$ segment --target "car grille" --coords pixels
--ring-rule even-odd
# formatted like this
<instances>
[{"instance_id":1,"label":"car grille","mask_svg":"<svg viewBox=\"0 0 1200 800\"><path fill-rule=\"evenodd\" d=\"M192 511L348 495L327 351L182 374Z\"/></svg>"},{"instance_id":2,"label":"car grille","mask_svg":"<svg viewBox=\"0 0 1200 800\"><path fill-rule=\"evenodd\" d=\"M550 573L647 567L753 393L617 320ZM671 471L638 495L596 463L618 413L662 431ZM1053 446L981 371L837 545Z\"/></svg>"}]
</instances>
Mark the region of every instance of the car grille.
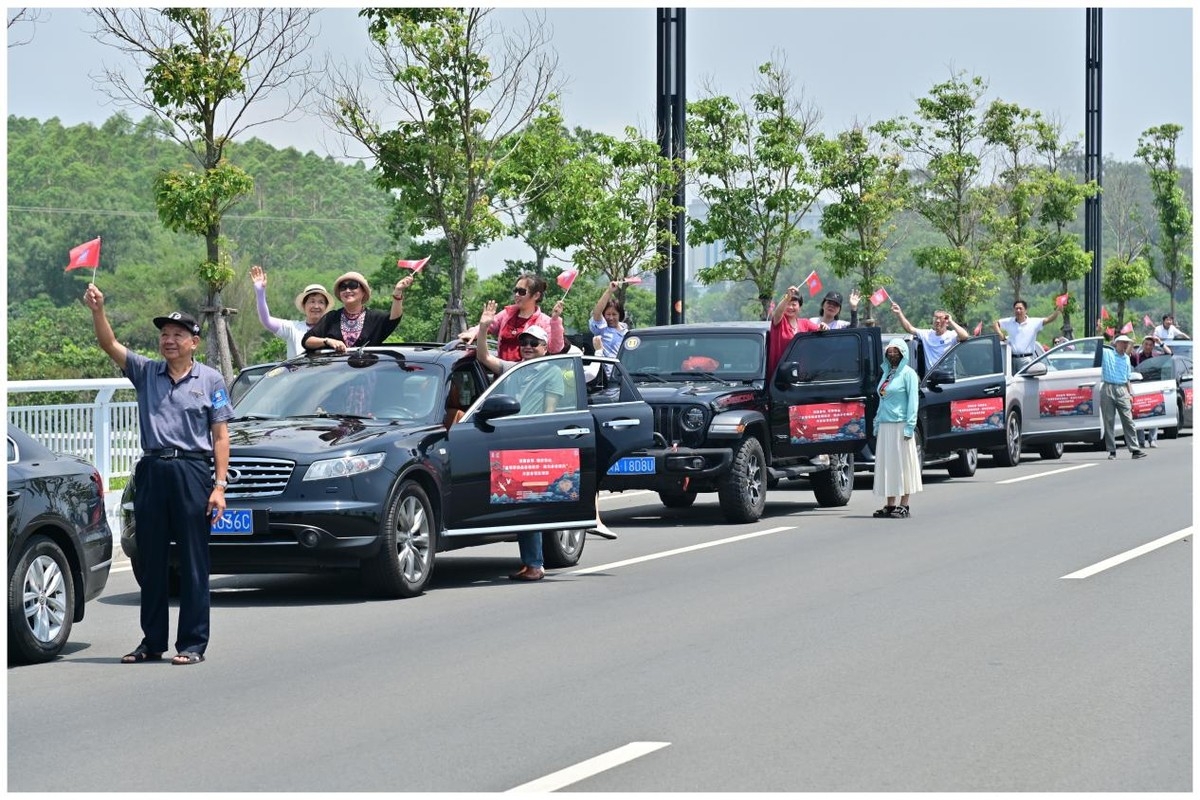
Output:
<instances>
[{"instance_id":1,"label":"car grille","mask_svg":"<svg viewBox=\"0 0 1200 800\"><path fill-rule=\"evenodd\" d=\"M227 499L267 497L278 495L284 492L295 466L295 462L282 459L235 457L230 458L229 469L230 483L225 493Z\"/></svg>"},{"instance_id":2,"label":"car grille","mask_svg":"<svg viewBox=\"0 0 1200 800\"><path fill-rule=\"evenodd\" d=\"M681 421L684 412L689 406L657 405L653 407L654 413L654 430L664 438L667 445L678 443L685 446L696 447L703 445L705 439L707 423L698 431L690 432L684 430Z\"/></svg>"}]
</instances>

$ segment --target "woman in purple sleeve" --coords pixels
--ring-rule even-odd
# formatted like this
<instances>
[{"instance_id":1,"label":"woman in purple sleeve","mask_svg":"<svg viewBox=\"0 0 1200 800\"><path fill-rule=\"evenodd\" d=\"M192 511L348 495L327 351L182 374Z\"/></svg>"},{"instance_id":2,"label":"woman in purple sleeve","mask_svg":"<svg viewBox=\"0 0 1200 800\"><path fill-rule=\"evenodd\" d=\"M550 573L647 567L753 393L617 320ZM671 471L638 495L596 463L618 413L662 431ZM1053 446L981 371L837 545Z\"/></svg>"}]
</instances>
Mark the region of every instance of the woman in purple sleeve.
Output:
<instances>
[{"instance_id":1,"label":"woman in purple sleeve","mask_svg":"<svg viewBox=\"0 0 1200 800\"><path fill-rule=\"evenodd\" d=\"M314 283L307 286L296 296L295 305L304 315L304 320L284 320L270 316L265 296L267 277L265 272L261 266L256 265L251 268L250 273L255 290L257 311L259 319L264 328L285 341L287 358L296 357L303 352L302 340L307 331L317 323L333 303L333 296L320 284Z\"/></svg>"}]
</instances>

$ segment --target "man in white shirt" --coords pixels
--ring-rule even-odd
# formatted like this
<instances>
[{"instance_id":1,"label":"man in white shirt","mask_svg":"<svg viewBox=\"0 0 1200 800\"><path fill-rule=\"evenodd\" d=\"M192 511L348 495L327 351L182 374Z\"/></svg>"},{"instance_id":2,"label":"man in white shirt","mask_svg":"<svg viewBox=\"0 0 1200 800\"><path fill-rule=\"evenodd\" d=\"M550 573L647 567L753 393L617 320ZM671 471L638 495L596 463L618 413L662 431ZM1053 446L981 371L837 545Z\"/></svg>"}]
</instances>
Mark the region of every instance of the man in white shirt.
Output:
<instances>
[{"instance_id":1,"label":"man in white shirt","mask_svg":"<svg viewBox=\"0 0 1200 800\"><path fill-rule=\"evenodd\" d=\"M932 329L915 328L904 315L899 305L893 301L890 309L897 315L904 330L920 339L926 354L925 361L926 368L931 366L940 359L950 345L957 341L966 341L970 336L967 330L954 321L947 310L934 310Z\"/></svg>"},{"instance_id":2,"label":"man in white shirt","mask_svg":"<svg viewBox=\"0 0 1200 800\"><path fill-rule=\"evenodd\" d=\"M1191 339L1188 335L1178 328L1174 323L1174 316L1168 313L1163 316L1162 324L1158 326L1154 329L1154 334L1160 341L1168 341L1176 339Z\"/></svg>"},{"instance_id":3,"label":"man in white shirt","mask_svg":"<svg viewBox=\"0 0 1200 800\"><path fill-rule=\"evenodd\" d=\"M1035 356L1041 353L1042 349L1037 340L1037 336L1044 326L1052 322L1058 317L1059 311L1058 307L1046 318L1029 318L1027 312L1027 302L1018 298L1013 304L1014 317L998 319L994 324L996 332L1006 339L1009 343L1013 369L1015 371L1031 362Z\"/></svg>"}]
</instances>

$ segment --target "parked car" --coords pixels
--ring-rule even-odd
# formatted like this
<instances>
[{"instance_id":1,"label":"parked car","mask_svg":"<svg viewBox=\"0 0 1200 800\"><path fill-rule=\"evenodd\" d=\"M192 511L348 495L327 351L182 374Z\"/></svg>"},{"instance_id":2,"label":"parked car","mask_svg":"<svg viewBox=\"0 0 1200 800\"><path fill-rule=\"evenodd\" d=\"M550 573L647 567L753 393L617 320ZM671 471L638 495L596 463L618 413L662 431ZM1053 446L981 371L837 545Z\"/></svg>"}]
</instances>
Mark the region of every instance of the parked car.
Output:
<instances>
[{"instance_id":1,"label":"parked car","mask_svg":"<svg viewBox=\"0 0 1200 800\"><path fill-rule=\"evenodd\" d=\"M932 366L922 382L923 404L922 419L926 433L926 447L949 449L971 445L990 452L1001 466L1016 465L1026 449L1035 448L1043 458L1060 459L1065 442L1099 443L1101 436L1100 401L1102 337L1073 340L1057 345L1014 372L1008 346L998 335L990 334L957 343ZM1167 382L1134 382L1134 405L1145 402L1138 398L1162 395L1163 402L1149 404L1135 421L1137 428L1168 427L1176 424L1175 388Z\"/></svg>"},{"instance_id":2,"label":"parked car","mask_svg":"<svg viewBox=\"0 0 1200 800\"><path fill-rule=\"evenodd\" d=\"M613 462L653 442L652 413L615 359L552 356L521 363L492 382L470 351L454 345L392 345L294 358L263 371L239 399L229 429L231 446L225 514L214 525L210 548L213 573L303 572L336 569L359 569L369 590L388 597L411 597L426 589L438 552L511 539L524 530L542 530L547 567L571 566L581 558L587 529L597 524L595 496ZM553 413L524 414L513 389L532 371L561 370L567 392ZM139 571L132 483L123 495L123 548ZM583 361L603 366L596 381L588 384Z\"/></svg>"},{"instance_id":3,"label":"parked car","mask_svg":"<svg viewBox=\"0 0 1200 800\"><path fill-rule=\"evenodd\" d=\"M716 492L724 519L741 524L759 519L765 507L768 490L783 480L806 478L821 506L843 506L849 501L853 488L853 454L865 443L877 401L873 391L882 356L878 328L855 328L795 336L772 376L767 374L767 322L730 322L685 324L635 329L625 337L618 357L653 410L656 445L613 465L608 486L611 490L644 489L655 490L666 507L689 507L700 493Z\"/></svg>"},{"instance_id":4,"label":"parked car","mask_svg":"<svg viewBox=\"0 0 1200 800\"><path fill-rule=\"evenodd\" d=\"M113 537L105 514L103 480L93 465L77 457L55 453L12 424L7 427L8 543L9 588L8 601L8 639L10 660L26 663L49 661L59 655L69 638L73 624L83 620L87 603L101 594L106 585L112 561Z\"/></svg>"},{"instance_id":5,"label":"parked car","mask_svg":"<svg viewBox=\"0 0 1200 800\"><path fill-rule=\"evenodd\" d=\"M1176 438L1182 428L1193 429L1193 362L1189 356L1173 354L1153 357L1142 362L1135 369L1144 382L1157 381L1173 381L1176 387L1177 425L1164 427L1162 433L1165 438ZM1145 386L1139 388L1145 390Z\"/></svg>"}]
</instances>

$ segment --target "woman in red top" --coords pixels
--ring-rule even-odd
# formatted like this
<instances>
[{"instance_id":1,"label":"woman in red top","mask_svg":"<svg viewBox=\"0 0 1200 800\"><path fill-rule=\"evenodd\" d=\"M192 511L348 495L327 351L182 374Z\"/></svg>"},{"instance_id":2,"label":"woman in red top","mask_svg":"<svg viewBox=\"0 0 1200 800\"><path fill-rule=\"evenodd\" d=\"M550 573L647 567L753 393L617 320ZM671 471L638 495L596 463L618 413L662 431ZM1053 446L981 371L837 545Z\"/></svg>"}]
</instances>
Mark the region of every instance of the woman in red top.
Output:
<instances>
[{"instance_id":1,"label":"woman in red top","mask_svg":"<svg viewBox=\"0 0 1200 800\"><path fill-rule=\"evenodd\" d=\"M796 286L789 286L784 298L775 307L771 316L771 323L768 335L768 380L773 380L774 372L780 360L795 334L829 329L824 322L819 323L798 316L803 301Z\"/></svg>"},{"instance_id":2,"label":"woman in red top","mask_svg":"<svg viewBox=\"0 0 1200 800\"><path fill-rule=\"evenodd\" d=\"M522 331L531 325L540 325L549 334L548 353L560 353L564 346L564 335L561 317L563 306L561 300L555 304L550 316L541 311L539 304L547 287L544 280L526 272L519 277L513 290L514 303L498 313L485 332L497 337L497 355L501 360L520 361L518 340Z\"/></svg>"}]
</instances>

